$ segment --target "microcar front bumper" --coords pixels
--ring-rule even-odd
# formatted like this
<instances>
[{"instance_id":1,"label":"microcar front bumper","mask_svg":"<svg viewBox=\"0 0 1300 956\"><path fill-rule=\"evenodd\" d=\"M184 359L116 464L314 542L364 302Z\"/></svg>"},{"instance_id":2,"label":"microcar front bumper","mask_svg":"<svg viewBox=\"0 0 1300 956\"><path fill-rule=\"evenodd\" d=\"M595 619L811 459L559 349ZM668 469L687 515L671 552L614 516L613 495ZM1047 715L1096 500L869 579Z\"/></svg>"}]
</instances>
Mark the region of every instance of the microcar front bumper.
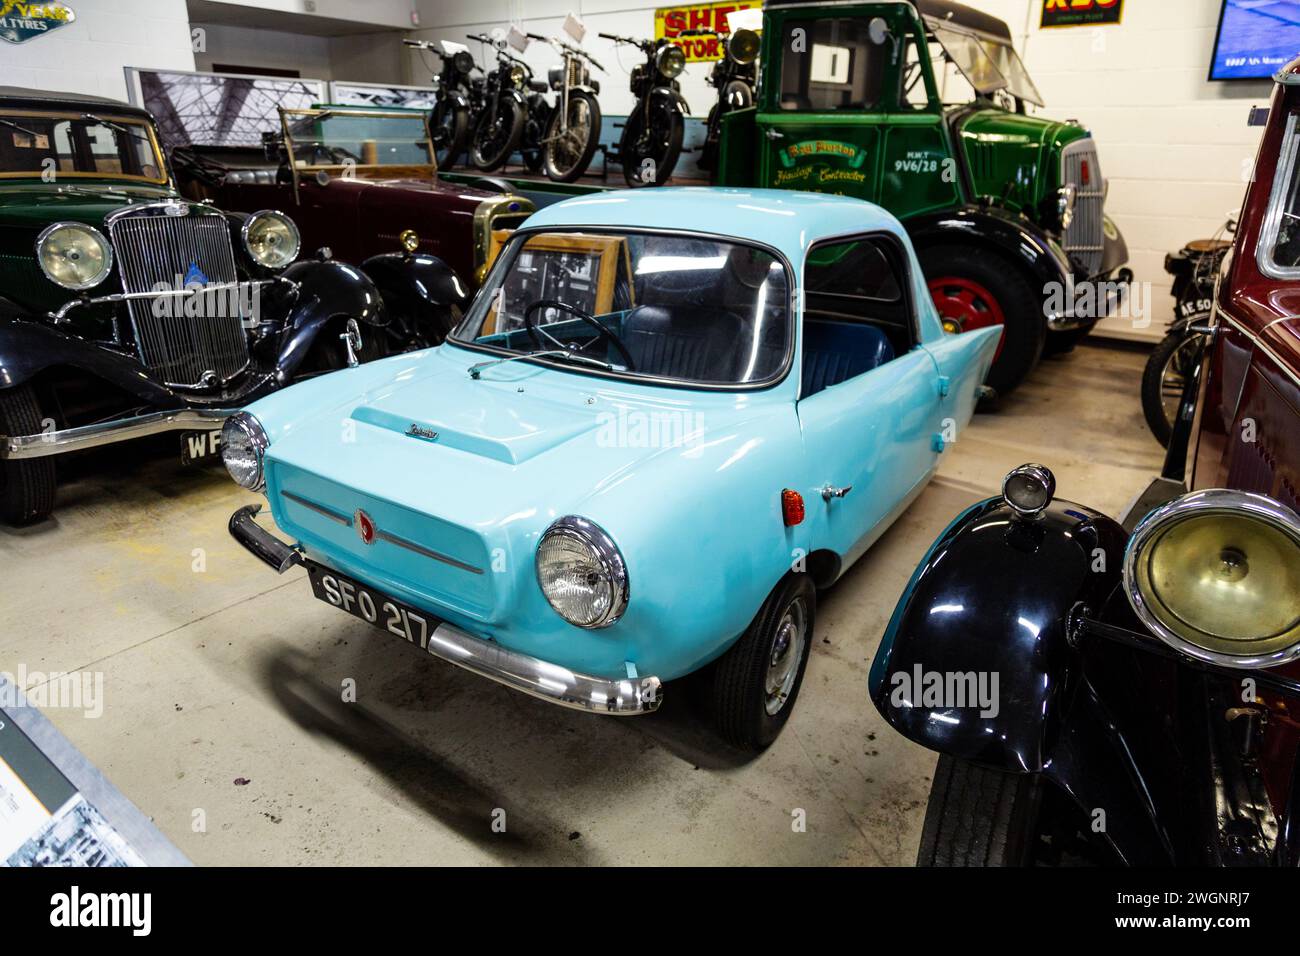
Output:
<instances>
[{"instance_id":1,"label":"microcar front bumper","mask_svg":"<svg viewBox=\"0 0 1300 956\"><path fill-rule=\"evenodd\" d=\"M621 716L644 714L657 710L662 701L661 680L652 676L632 676L619 680L611 680L578 673L558 665L512 651L495 642L478 638L448 623L439 621L428 638L427 652L445 661L524 693L571 709ZM280 573L305 562L300 552L260 527L255 520L261 506L251 505L240 509L231 516L229 527L231 535L252 554Z\"/></svg>"}]
</instances>

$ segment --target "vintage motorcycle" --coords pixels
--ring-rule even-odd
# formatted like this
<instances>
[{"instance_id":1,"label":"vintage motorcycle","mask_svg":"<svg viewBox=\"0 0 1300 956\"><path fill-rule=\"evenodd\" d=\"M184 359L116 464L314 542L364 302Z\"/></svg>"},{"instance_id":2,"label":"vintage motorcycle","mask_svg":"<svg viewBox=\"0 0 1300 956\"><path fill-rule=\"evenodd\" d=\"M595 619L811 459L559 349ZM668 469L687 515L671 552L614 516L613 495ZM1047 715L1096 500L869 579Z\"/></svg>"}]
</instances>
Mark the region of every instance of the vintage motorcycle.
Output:
<instances>
[{"instance_id":1,"label":"vintage motorcycle","mask_svg":"<svg viewBox=\"0 0 1300 956\"><path fill-rule=\"evenodd\" d=\"M468 50L449 47L442 42L433 42L404 39L403 44L438 55L442 62L442 70L433 76L432 84L436 92L436 102L430 118L430 127L433 137L436 163L439 169L450 169L463 158L468 145L471 127L471 118L481 110L484 80Z\"/></svg>"},{"instance_id":2,"label":"vintage motorcycle","mask_svg":"<svg viewBox=\"0 0 1300 956\"><path fill-rule=\"evenodd\" d=\"M701 169L712 172L718 167L723 116L730 112L751 107L754 103L754 91L757 85L757 59L760 43L759 35L752 30L740 29L729 35L704 29L682 31L681 36L716 36L723 53L722 58L716 62L709 78L709 84L718 91L718 100L710 109L706 122L707 133L698 164Z\"/></svg>"},{"instance_id":3,"label":"vintage motorcycle","mask_svg":"<svg viewBox=\"0 0 1300 956\"><path fill-rule=\"evenodd\" d=\"M636 105L626 121L620 142L618 157L628 186L664 185L670 177L681 153L688 105L682 95L677 78L685 69L686 59L682 49L666 39L642 40L600 32L600 37L638 48L647 60L631 70L630 88L636 99Z\"/></svg>"},{"instance_id":4,"label":"vintage motorcycle","mask_svg":"<svg viewBox=\"0 0 1300 956\"><path fill-rule=\"evenodd\" d=\"M470 145L470 160L476 169L487 173L499 169L522 144L528 113L528 102L524 92L545 93L546 83L534 79L532 70L523 60L507 51L503 42L479 33L468 38L491 44L497 57L497 67L486 76L483 106L475 126Z\"/></svg>"},{"instance_id":5,"label":"vintage motorcycle","mask_svg":"<svg viewBox=\"0 0 1300 956\"><path fill-rule=\"evenodd\" d=\"M1177 252L1166 256L1165 269L1173 278L1172 293L1175 300L1174 320L1169 325L1165 336L1152 352L1144 369L1141 392L1144 415L1153 434L1162 445L1168 445L1181 394L1190 369L1201 361L1203 338L1201 332L1210 322L1216 280L1222 263L1231 247L1231 242L1223 237L1236 233L1235 215L1212 238L1191 241Z\"/></svg>"},{"instance_id":6,"label":"vintage motorcycle","mask_svg":"<svg viewBox=\"0 0 1300 956\"><path fill-rule=\"evenodd\" d=\"M539 165L554 182L572 182L581 177L590 164L598 146L601 129L601 112L597 98L600 83L590 77L590 66L604 72L604 67L583 50L556 37L548 38L529 32L528 38L548 44L560 54L563 64L548 71L548 87L560 94L555 107L547 107L547 120L541 131Z\"/></svg>"}]
</instances>

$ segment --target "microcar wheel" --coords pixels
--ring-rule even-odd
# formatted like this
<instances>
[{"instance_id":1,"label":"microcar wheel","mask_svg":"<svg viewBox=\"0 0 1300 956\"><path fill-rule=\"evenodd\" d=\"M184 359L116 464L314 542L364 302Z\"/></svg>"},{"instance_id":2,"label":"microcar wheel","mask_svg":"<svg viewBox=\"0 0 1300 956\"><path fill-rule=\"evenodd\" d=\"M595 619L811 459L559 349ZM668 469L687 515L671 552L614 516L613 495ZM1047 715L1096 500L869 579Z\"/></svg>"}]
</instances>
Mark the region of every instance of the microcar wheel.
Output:
<instances>
[{"instance_id":1,"label":"microcar wheel","mask_svg":"<svg viewBox=\"0 0 1300 956\"><path fill-rule=\"evenodd\" d=\"M52 457L23 460L0 460L0 520L12 525L25 525L44 520L53 510L56 482L55 465ZM37 398L30 386L20 385L0 392L0 436L22 436L38 434L43 431L43 419Z\"/></svg>"},{"instance_id":2,"label":"microcar wheel","mask_svg":"<svg viewBox=\"0 0 1300 956\"><path fill-rule=\"evenodd\" d=\"M1004 773L944 754L939 757L929 798L917 860L917 866L968 867L1007 867L1026 866L1032 864L1042 793L1041 779L1037 775Z\"/></svg>"},{"instance_id":3,"label":"microcar wheel","mask_svg":"<svg viewBox=\"0 0 1300 956\"><path fill-rule=\"evenodd\" d=\"M792 711L801 685L811 646L815 616L816 591L807 575L789 576L769 597L745 633L716 664L713 698L715 717L719 732L730 744L758 752L770 745L777 737Z\"/></svg>"},{"instance_id":4,"label":"microcar wheel","mask_svg":"<svg viewBox=\"0 0 1300 956\"><path fill-rule=\"evenodd\" d=\"M919 257L937 310L946 330L955 333L1000 326L1003 333L986 383L1000 395L1008 393L1021 383L1036 366L1043 351L1047 331L1042 298L1021 273L994 254L953 247L938 247L919 251Z\"/></svg>"}]
</instances>

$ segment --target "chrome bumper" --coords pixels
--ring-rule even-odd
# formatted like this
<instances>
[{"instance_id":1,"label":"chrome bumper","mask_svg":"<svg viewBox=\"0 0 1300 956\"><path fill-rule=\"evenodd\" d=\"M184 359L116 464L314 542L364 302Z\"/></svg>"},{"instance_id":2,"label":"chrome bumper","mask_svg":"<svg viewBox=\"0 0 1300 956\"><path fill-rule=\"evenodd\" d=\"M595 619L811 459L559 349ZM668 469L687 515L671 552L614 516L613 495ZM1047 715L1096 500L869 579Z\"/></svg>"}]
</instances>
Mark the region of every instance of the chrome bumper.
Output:
<instances>
[{"instance_id":1,"label":"chrome bumper","mask_svg":"<svg viewBox=\"0 0 1300 956\"><path fill-rule=\"evenodd\" d=\"M152 413L40 434L21 436L0 436L0 460L32 459L87 449L168 431L207 430L218 430L226 418L234 413L235 409L183 409Z\"/></svg>"},{"instance_id":2,"label":"chrome bumper","mask_svg":"<svg viewBox=\"0 0 1300 956\"><path fill-rule=\"evenodd\" d=\"M429 635L428 652L438 658L508 687L564 707L588 712L622 716L645 714L657 710L662 701L661 680L652 676L630 676L621 680L610 680L574 672L566 668L507 649L494 642L479 638L443 621ZM231 535L250 552L279 573L304 562L298 551L257 525L255 518L260 511L259 504L238 509L232 516L228 525Z\"/></svg>"}]
</instances>

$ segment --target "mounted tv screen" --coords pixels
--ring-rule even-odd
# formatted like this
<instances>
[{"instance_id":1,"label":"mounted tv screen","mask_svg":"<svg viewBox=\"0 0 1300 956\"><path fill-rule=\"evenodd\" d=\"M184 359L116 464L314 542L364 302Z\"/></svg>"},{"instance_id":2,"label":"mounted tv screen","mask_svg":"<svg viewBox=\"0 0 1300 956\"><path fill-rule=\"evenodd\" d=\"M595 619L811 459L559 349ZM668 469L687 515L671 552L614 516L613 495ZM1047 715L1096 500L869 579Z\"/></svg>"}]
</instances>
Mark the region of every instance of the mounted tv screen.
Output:
<instances>
[{"instance_id":1,"label":"mounted tv screen","mask_svg":"<svg viewBox=\"0 0 1300 956\"><path fill-rule=\"evenodd\" d=\"M1216 80L1269 79L1300 54L1300 0L1224 0L1209 79Z\"/></svg>"}]
</instances>

